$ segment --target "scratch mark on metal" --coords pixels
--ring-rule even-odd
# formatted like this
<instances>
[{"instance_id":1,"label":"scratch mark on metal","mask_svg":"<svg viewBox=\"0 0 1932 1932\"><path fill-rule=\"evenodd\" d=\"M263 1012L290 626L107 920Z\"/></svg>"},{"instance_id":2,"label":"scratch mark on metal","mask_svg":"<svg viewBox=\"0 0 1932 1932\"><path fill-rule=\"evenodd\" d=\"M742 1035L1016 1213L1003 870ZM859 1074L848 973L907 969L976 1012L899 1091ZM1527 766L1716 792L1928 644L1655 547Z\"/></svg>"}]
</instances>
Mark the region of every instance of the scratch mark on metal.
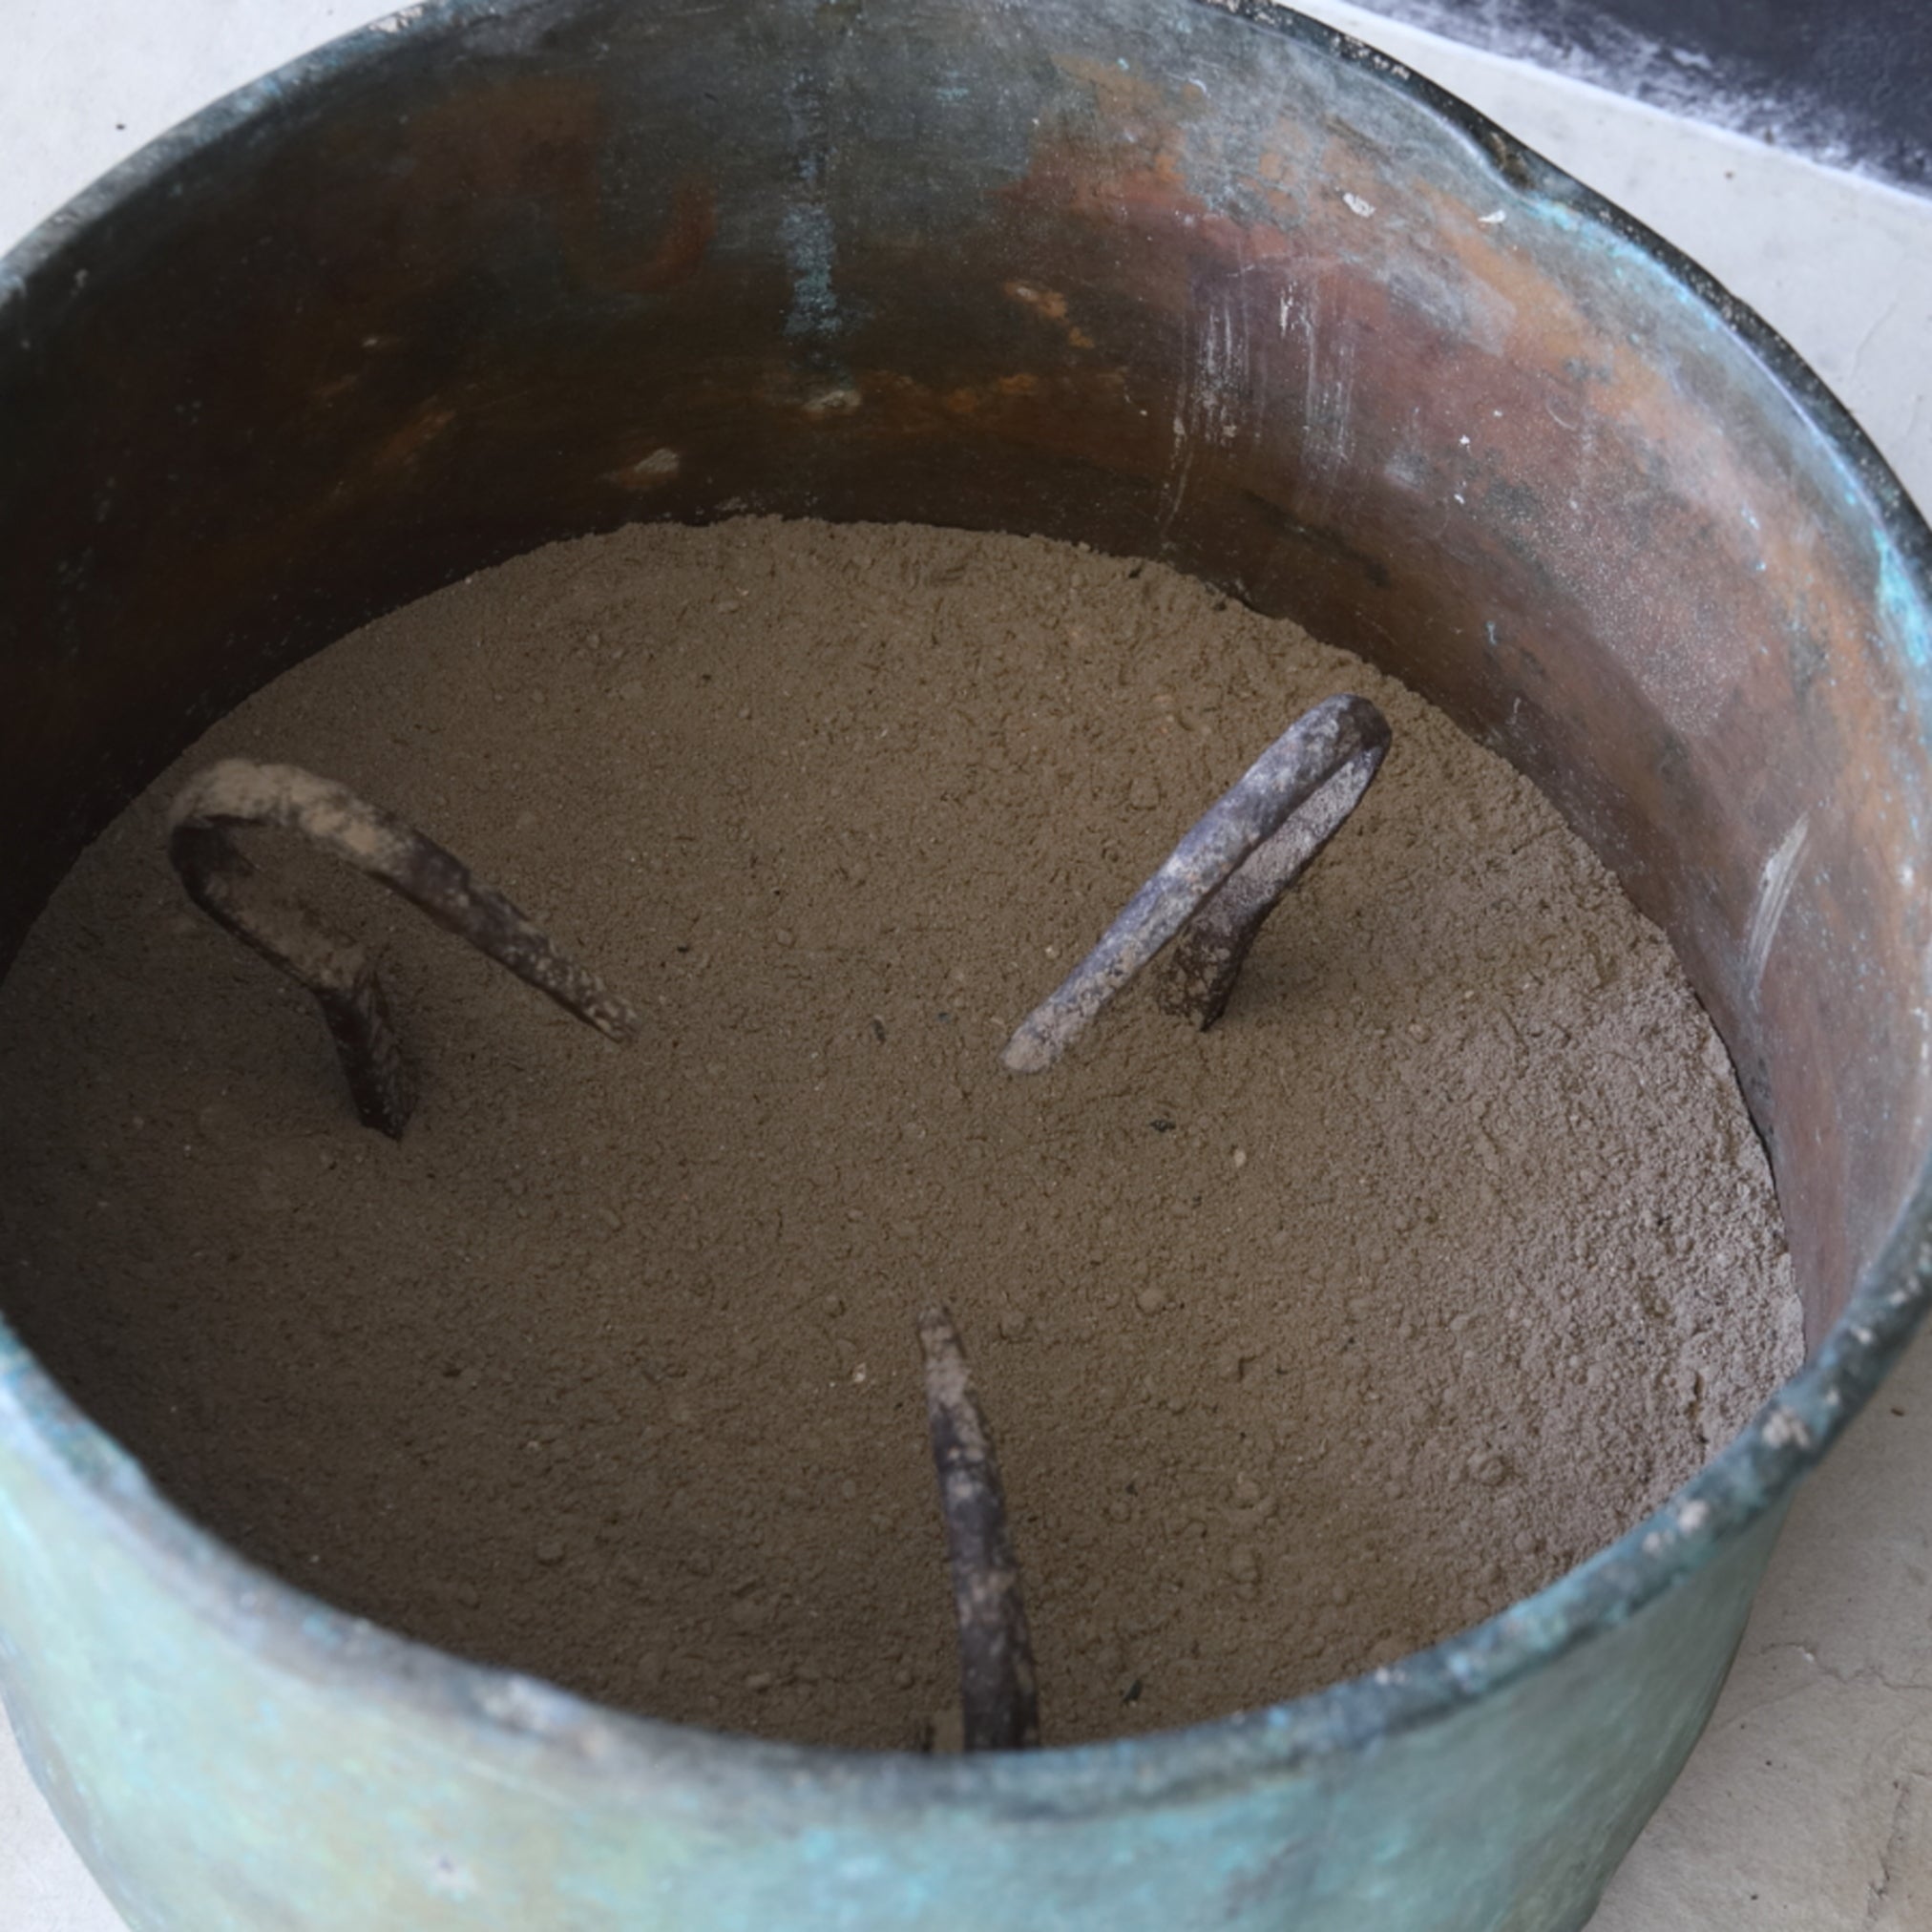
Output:
<instances>
[{"instance_id":1,"label":"scratch mark on metal","mask_svg":"<svg viewBox=\"0 0 1932 1932\"><path fill-rule=\"evenodd\" d=\"M1758 894L1747 934L1745 956L1745 978L1752 998L1755 999L1772 947L1794 886L1798 862L1808 835L1809 811L1800 814L1780 844L1764 864Z\"/></svg>"}]
</instances>

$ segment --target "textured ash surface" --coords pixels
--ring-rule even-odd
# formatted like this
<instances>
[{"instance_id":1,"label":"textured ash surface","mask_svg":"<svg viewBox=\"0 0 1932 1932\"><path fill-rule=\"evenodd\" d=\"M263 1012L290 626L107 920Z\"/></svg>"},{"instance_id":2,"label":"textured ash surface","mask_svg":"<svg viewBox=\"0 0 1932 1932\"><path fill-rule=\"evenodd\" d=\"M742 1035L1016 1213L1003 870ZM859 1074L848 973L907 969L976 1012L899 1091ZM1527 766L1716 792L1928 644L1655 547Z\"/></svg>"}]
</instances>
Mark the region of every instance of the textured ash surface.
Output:
<instances>
[{"instance_id":1,"label":"textured ash surface","mask_svg":"<svg viewBox=\"0 0 1932 1932\"><path fill-rule=\"evenodd\" d=\"M4 1304L56 1372L195 1514L310 1589L418 1635L656 1712L793 1736L895 1746L945 1728L952 1692L949 1594L925 1442L915 1313L951 1304L1000 1446L1052 1740L1173 1724L1292 1693L1446 1632L1538 1585L1627 1525L1716 1447L1796 1357L1796 1312L1764 1166L1717 1045L1660 938L1522 780L1373 671L1166 574L1032 540L745 523L628 533L545 551L379 621L239 709L83 858L0 991ZM337 918L384 946L400 1031L424 1069L423 1108L400 1146L356 1126L310 1003L184 905L162 855L165 802L187 772L224 753L300 762L414 819L644 1011L643 1041L621 1054L390 900L280 850ZM1350 688L1389 712L1396 743L1372 796L1266 932L1222 1027L1197 1037L1134 990L1051 1075L1003 1075L998 1048L1196 815L1300 709Z\"/></svg>"}]
</instances>

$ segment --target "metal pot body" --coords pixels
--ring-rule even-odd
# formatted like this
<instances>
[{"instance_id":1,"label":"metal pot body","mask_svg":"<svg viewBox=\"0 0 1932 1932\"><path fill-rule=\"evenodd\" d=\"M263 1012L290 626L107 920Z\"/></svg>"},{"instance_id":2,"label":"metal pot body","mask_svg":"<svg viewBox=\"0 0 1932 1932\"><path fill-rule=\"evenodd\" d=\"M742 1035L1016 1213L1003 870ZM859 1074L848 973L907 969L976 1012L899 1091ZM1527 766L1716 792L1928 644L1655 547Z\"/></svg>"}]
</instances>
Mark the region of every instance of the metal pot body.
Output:
<instances>
[{"instance_id":1,"label":"metal pot body","mask_svg":"<svg viewBox=\"0 0 1932 1932\"><path fill-rule=\"evenodd\" d=\"M1169 0L472 0L411 10L236 95L106 178L0 264L0 956L10 952L79 847L212 718L291 662L375 613L546 540L640 518L773 513L1030 531L1167 559L1401 676L1535 777L1670 934L1732 1053L1784 1198L1814 1354L1747 1433L1650 1522L1540 1595L1420 1656L1300 1701L1164 1737L956 1761L784 1749L647 1722L423 1648L341 1616L247 1565L179 1516L0 1329L0 1690L56 1813L137 1932L536 1927L1293 1926L1296 1932L1561 1932L1579 1926L1709 1715L1793 1487L1883 1374L1925 1303L1932 927L1912 870L1932 806L1925 713L1931 539L1844 413L1763 325L1635 224L1404 70L1303 21Z\"/></svg>"}]
</instances>

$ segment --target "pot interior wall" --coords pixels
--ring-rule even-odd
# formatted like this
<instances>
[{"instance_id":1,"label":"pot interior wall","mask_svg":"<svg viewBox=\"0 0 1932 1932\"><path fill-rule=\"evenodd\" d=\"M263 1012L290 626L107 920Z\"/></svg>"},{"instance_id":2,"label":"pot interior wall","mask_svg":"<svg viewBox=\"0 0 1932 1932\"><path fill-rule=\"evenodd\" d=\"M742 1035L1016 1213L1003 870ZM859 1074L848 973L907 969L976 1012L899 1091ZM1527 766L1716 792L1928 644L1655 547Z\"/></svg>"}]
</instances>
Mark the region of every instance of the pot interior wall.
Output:
<instances>
[{"instance_id":1,"label":"pot interior wall","mask_svg":"<svg viewBox=\"0 0 1932 1932\"><path fill-rule=\"evenodd\" d=\"M1259 21L1181 0L682 6L554 0L360 34L142 158L0 268L0 782L2 957L84 841L209 720L293 661L376 612L541 541L644 517L705 518L745 511L1033 531L1171 561L1403 677L1532 775L1670 934L1732 1049L1774 1159L1815 1340L1891 1227L1921 1163L1928 1114L1925 895L1912 873L1926 804L1924 534L1846 423L1761 328L1563 178L1386 65L1285 15Z\"/></svg>"}]
</instances>

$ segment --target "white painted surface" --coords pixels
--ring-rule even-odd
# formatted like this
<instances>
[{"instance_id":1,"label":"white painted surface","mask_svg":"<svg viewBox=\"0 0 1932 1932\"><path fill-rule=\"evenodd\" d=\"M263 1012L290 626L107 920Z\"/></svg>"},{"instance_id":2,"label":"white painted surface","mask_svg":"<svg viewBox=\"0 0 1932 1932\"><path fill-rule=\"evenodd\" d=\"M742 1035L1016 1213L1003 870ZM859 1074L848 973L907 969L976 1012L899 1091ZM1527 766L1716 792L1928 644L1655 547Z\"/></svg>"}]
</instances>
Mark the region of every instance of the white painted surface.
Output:
<instances>
[{"instance_id":1,"label":"white painted surface","mask_svg":"<svg viewBox=\"0 0 1932 1932\"><path fill-rule=\"evenodd\" d=\"M1614 1884L1590 1932L1909 1932L1932 1925L1932 1350L1920 1348L1799 1501L1712 1731ZM1304 7L1436 78L1687 250L1783 332L1858 416L1921 503L1932 506L1932 204L1323 0ZM207 100L381 11L348 0L0 0L0 247L110 165ZM115 1932L119 1923L59 1835L0 1728L0 1927L9 1932Z\"/></svg>"}]
</instances>

